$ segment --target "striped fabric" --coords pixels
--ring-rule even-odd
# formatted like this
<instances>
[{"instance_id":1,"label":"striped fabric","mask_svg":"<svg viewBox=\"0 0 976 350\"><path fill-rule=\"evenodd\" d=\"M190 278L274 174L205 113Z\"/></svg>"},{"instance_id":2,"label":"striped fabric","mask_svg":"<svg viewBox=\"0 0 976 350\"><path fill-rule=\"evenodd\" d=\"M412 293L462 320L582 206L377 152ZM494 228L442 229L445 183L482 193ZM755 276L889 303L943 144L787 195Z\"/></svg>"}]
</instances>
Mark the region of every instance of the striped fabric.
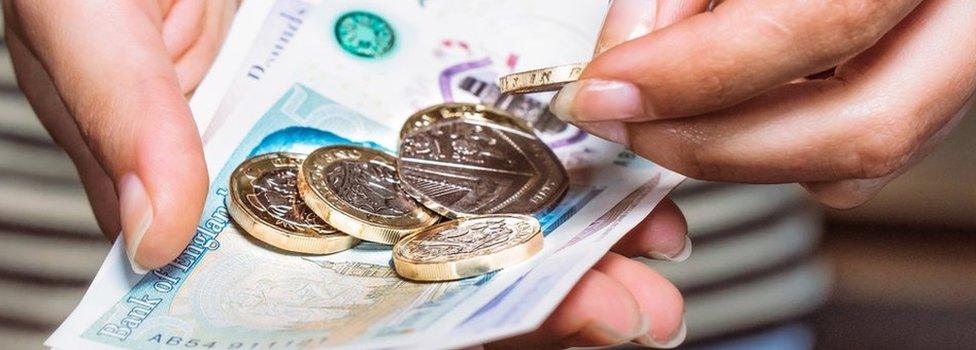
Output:
<instances>
[{"instance_id":1,"label":"striped fabric","mask_svg":"<svg viewBox=\"0 0 976 350\"><path fill-rule=\"evenodd\" d=\"M78 302L108 251L109 245L98 229L84 192L72 164L64 152L53 143L32 112L30 106L18 90L6 46L2 45L0 57L0 199L0 269L0 349L42 349L41 342L68 314Z\"/></svg>"}]
</instances>

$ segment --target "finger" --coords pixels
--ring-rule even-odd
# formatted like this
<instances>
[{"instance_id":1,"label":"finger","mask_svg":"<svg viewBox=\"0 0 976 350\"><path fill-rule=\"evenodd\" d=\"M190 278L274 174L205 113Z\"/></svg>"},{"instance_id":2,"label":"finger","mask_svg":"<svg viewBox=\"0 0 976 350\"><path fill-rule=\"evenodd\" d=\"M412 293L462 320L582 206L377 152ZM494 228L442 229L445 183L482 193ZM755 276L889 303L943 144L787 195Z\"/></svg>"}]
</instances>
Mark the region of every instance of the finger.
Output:
<instances>
[{"instance_id":1,"label":"finger","mask_svg":"<svg viewBox=\"0 0 976 350\"><path fill-rule=\"evenodd\" d=\"M976 38L944 35L952 31L976 29L972 13L976 4L968 1L938 1L925 4L873 48L839 68L834 78L786 85L732 108L695 117L629 124L617 133L624 136L618 142L629 144L635 152L677 172L699 179L756 183L815 182L851 179L873 179L890 175L908 163L922 143L942 128L973 92L976 78Z\"/></svg>"},{"instance_id":2,"label":"finger","mask_svg":"<svg viewBox=\"0 0 976 350\"><path fill-rule=\"evenodd\" d=\"M118 201L113 184L85 144L74 122L61 101L53 84L41 65L26 48L19 37L8 27L17 20L7 17L5 21L5 40L8 47L21 91L25 94L38 118L58 145L65 150L75 165L100 228L107 238L114 239L119 234Z\"/></svg>"},{"instance_id":3,"label":"finger","mask_svg":"<svg viewBox=\"0 0 976 350\"><path fill-rule=\"evenodd\" d=\"M567 86L557 97L556 114L565 120L588 121L629 120L651 120L695 115L731 106L788 82L836 66L871 46L915 7L921 0L874 1L868 0L801 2L787 2L772 0L754 1L736 0L723 3L710 12L699 14L665 29L618 45L591 61L582 76L583 80Z\"/></svg>"},{"instance_id":4,"label":"finger","mask_svg":"<svg viewBox=\"0 0 976 350\"><path fill-rule=\"evenodd\" d=\"M653 30L662 28L684 18L703 11L707 8L708 0L681 1L667 0L613 0L604 21L594 54L597 55L623 42L645 35Z\"/></svg>"},{"instance_id":5,"label":"finger","mask_svg":"<svg viewBox=\"0 0 976 350\"><path fill-rule=\"evenodd\" d=\"M195 90L209 69L219 50L237 8L237 3L233 1L212 1L207 1L202 11L201 17L196 19L200 28L191 44L183 51L181 56L176 60L175 67L181 90L185 96ZM168 17L164 26L167 30L171 24Z\"/></svg>"},{"instance_id":6,"label":"finger","mask_svg":"<svg viewBox=\"0 0 976 350\"><path fill-rule=\"evenodd\" d=\"M649 347L670 349L680 345L684 340L687 331L683 318L683 299L678 289L665 278L644 264L610 252L593 268L602 272L621 283L635 298L639 306L641 314L649 316L651 328L647 333L635 339L636 342Z\"/></svg>"},{"instance_id":7,"label":"finger","mask_svg":"<svg viewBox=\"0 0 976 350\"><path fill-rule=\"evenodd\" d=\"M954 129L971 108L976 98L971 97L966 105L947 123L933 136L924 142L919 151L915 152L908 164L891 174L875 179L852 179L823 182L810 182L802 184L818 201L831 207L841 209L848 209L861 205L877 195L887 184L916 165L947 137L950 131Z\"/></svg>"},{"instance_id":8,"label":"finger","mask_svg":"<svg viewBox=\"0 0 976 350\"><path fill-rule=\"evenodd\" d=\"M643 36L654 30L661 29L681 20L707 10L709 0L678 1L670 0L616 0L612 2L599 37L594 55L598 55L611 48L623 42ZM616 121L594 122L582 122L578 121L574 124L601 138L611 140L621 138L614 133L622 133L622 124ZM571 98L561 98L557 95L549 106L558 116L561 110L565 111L571 108L564 103L572 102ZM563 95L572 94L574 87L569 87ZM612 100L606 99L599 103L613 103ZM565 105L556 105L561 102Z\"/></svg>"},{"instance_id":9,"label":"finger","mask_svg":"<svg viewBox=\"0 0 976 350\"><path fill-rule=\"evenodd\" d=\"M707 11L710 1L708 0L659 0L657 22L653 29L661 29L671 25L679 21L700 13Z\"/></svg>"},{"instance_id":10,"label":"finger","mask_svg":"<svg viewBox=\"0 0 976 350\"><path fill-rule=\"evenodd\" d=\"M972 95L965 100L968 101L960 110L952 114L950 121L946 123L935 133L923 142L919 149L911 154L909 160L903 165L892 173L875 179L850 179L835 181L806 183L802 185L821 202L835 208L850 208L860 205L874 197L883 187L919 162L938 144L942 142L955 127L973 105L974 98ZM875 62L885 51L894 50L904 51L915 50L926 50L926 48L914 48L909 46L916 45L920 46L939 45L930 42L925 38L911 38L911 33L921 36L921 29L913 29L912 23L942 19L930 18L938 16L939 8L944 12L955 10L968 10L964 8L955 8L951 5L924 4L909 19L908 24L897 28L891 39L881 43L889 45L890 49L886 50L880 50L876 53L869 52L853 60L851 64L841 70L840 74L851 75L860 74L857 68ZM970 91L964 88L955 90L963 92ZM945 49L957 49L954 47L945 47Z\"/></svg>"},{"instance_id":11,"label":"finger","mask_svg":"<svg viewBox=\"0 0 976 350\"><path fill-rule=\"evenodd\" d=\"M169 8L165 9L165 17L162 24L161 34L163 41L171 60L175 61L191 48L204 31L206 20L206 12L208 4L214 1L202 0L182 0L174 3Z\"/></svg>"},{"instance_id":12,"label":"finger","mask_svg":"<svg viewBox=\"0 0 976 350\"><path fill-rule=\"evenodd\" d=\"M687 223L680 209L670 198L664 198L645 219L613 246L612 251L628 257L642 256L658 260L679 262L685 260L691 255L692 245L687 235Z\"/></svg>"},{"instance_id":13,"label":"finger","mask_svg":"<svg viewBox=\"0 0 976 350\"><path fill-rule=\"evenodd\" d=\"M601 29L594 52L594 57L620 43L643 35L653 30L657 15L657 0L611 0L610 6Z\"/></svg>"},{"instance_id":14,"label":"finger","mask_svg":"<svg viewBox=\"0 0 976 350\"><path fill-rule=\"evenodd\" d=\"M603 346L626 342L647 332L649 325L647 319L640 314L637 302L628 290L618 282L600 271L590 270L581 279L557 308L539 328L531 333L491 344L488 348L513 348L517 349L583 346Z\"/></svg>"},{"instance_id":15,"label":"finger","mask_svg":"<svg viewBox=\"0 0 976 350\"><path fill-rule=\"evenodd\" d=\"M172 260L186 244L200 215L207 186L207 179L201 144L167 52L152 19L146 18L144 10L129 2L16 2L13 8L29 30L26 40L49 74L68 110L75 119L81 134L106 173L113 181L119 196L121 225L127 248L134 270L159 267ZM113 25L90 25L88 18L96 18Z\"/></svg>"}]
</instances>

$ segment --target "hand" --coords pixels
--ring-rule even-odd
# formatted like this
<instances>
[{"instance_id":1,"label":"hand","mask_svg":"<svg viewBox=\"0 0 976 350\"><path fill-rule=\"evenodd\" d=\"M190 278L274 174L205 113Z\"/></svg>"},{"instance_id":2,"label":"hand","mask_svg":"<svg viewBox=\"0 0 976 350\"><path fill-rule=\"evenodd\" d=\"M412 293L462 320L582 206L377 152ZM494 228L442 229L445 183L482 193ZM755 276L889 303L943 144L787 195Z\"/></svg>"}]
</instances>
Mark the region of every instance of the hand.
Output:
<instances>
[{"instance_id":1,"label":"hand","mask_svg":"<svg viewBox=\"0 0 976 350\"><path fill-rule=\"evenodd\" d=\"M675 171L698 179L758 183L799 182L824 204L842 208L857 206L874 196L883 186L921 159L958 123L976 89L976 2L964 0L893 0L757 1L733 0L720 2L711 12L701 13L659 31L620 44L595 58L584 71L582 81L566 86L551 104L555 114L607 139L626 144L637 153Z\"/></svg>"},{"instance_id":2,"label":"hand","mask_svg":"<svg viewBox=\"0 0 976 350\"><path fill-rule=\"evenodd\" d=\"M683 300L678 289L665 278L642 263L628 258L639 256L668 261L683 261L690 255L692 247L687 235L687 224L678 207L669 199L664 199L647 218L627 235L585 275L539 329L529 334L485 345L487 349L508 348L516 349L611 345L631 341L641 345L657 348L674 348L682 343L687 332L683 318ZM595 50L596 56L620 43L665 27L684 18L706 11L709 0L677 1L657 0L614 0L608 13Z\"/></svg>"},{"instance_id":3,"label":"hand","mask_svg":"<svg viewBox=\"0 0 976 350\"><path fill-rule=\"evenodd\" d=\"M200 140L184 96L195 88L211 63L237 6L237 1L210 0L100 1L7 0L3 2L6 36L19 84L45 127L60 146L65 149L77 167L100 227L112 239L121 229L133 270L141 272L167 264L180 252L193 233L202 209L208 181Z\"/></svg>"}]
</instances>

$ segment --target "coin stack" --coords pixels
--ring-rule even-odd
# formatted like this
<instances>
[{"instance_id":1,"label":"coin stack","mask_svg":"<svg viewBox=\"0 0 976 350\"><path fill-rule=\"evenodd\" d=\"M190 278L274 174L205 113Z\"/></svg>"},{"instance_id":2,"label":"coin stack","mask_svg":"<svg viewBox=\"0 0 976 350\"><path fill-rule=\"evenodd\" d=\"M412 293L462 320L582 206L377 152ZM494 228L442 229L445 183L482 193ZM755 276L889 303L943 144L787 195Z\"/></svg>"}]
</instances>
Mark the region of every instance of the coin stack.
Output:
<instances>
[{"instance_id":1,"label":"coin stack","mask_svg":"<svg viewBox=\"0 0 976 350\"><path fill-rule=\"evenodd\" d=\"M477 104L447 103L423 109L408 118L401 130L397 157L377 149L351 145L336 145L320 148L307 155L283 152L260 155L246 160L231 175L228 205L230 214L244 231L269 245L290 252L310 254L333 254L353 247L362 241L391 245L394 268L401 277L418 281L447 281L480 275L524 261L542 250L543 240L540 223L532 216L555 205L568 188L568 177L562 165L550 149L522 122L508 113Z\"/></svg>"}]
</instances>

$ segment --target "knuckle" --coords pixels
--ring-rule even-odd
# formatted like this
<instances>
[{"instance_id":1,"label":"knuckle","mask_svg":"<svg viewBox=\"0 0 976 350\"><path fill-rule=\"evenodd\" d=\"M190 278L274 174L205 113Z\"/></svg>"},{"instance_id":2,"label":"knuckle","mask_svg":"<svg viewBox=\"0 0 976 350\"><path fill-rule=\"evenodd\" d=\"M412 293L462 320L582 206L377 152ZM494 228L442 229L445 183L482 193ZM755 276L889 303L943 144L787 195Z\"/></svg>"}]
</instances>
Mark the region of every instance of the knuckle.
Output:
<instances>
[{"instance_id":1,"label":"knuckle","mask_svg":"<svg viewBox=\"0 0 976 350\"><path fill-rule=\"evenodd\" d=\"M784 11L760 11L753 15L753 24L759 35L783 42L792 43L794 49L832 58L841 55L854 54L872 46L887 30L883 16L891 11L889 1L881 0L820 0L813 6L802 6L788 5Z\"/></svg>"},{"instance_id":2,"label":"knuckle","mask_svg":"<svg viewBox=\"0 0 976 350\"><path fill-rule=\"evenodd\" d=\"M879 118L875 118L872 126L864 128L853 144L853 157L854 161L851 165L851 174L854 178L863 179L872 179L891 175L906 165L917 147L918 139L916 132L909 124L896 118L879 122Z\"/></svg>"},{"instance_id":3,"label":"knuckle","mask_svg":"<svg viewBox=\"0 0 976 350\"><path fill-rule=\"evenodd\" d=\"M637 154L645 154L658 155L658 157L653 157L655 162L671 170L695 179L707 179L718 170L708 160L713 152L709 149L707 141L708 137L705 132L688 121L683 119L660 121L655 127L665 130L666 140L653 144L635 143Z\"/></svg>"},{"instance_id":4,"label":"knuckle","mask_svg":"<svg viewBox=\"0 0 976 350\"><path fill-rule=\"evenodd\" d=\"M709 148L701 144L695 143L690 143L683 146L681 151L678 152L681 156L679 161L677 162L675 171L693 179L704 180L710 180L720 178L720 173L721 168L711 161L712 153Z\"/></svg>"},{"instance_id":5,"label":"knuckle","mask_svg":"<svg viewBox=\"0 0 976 350\"><path fill-rule=\"evenodd\" d=\"M737 93L738 89L737 84L731 76L732 72L736 72L735 65L735 59L731 57L723 57L719 53L707 59L706 63L701 65L702 73L697 78L693 85L698 94L708 97L704 101L700 100L696 100L688 101L687 105L692 105L703 102L707 105L721 105L737 101L740 97Z\"/></svg>"},{"instance_id":6,"label":"knuckle","mask_svg":"<svg viewBox=\"0 0 976 350\"><path fill-rule=\"evenodd\" d=\"M854 55L874 45L883 35L887 30L886 21L880 19L889 11L890 1L882 0L828 0L825 5L827 21L823 24L840 30L826 31L832 34L828 37L823 39L843 43L835 47L841 52L835 53L845 56Z\"/></svg>"},{"instance_id":7,"label":"knuckle","mask_svg":"<svg viewBox=\"0 0 976 350\"><path fill-rule=\"evenodd\" d=\"M763 37L768 37L778 39L794 39L801 33L796 29L798 24L790 22L795 20L796 16L784 16L781 14L765 12L758 12L755 17L756 21L756 28Z\"/></svg>"},{"instance_id":8,"label":"knuckle","mask_svg":"<svg viewBox=\"0 0 976 350\"><path fill-rule=\"evenodd\" d=\"M112 135L117 134L119 126L118 123L114 123L109 113L101 112L111 110L115 102L102 100L102 101L93 100L84 105L79 106L72 111L78 126L78 130L88 146L98 154L102 154L106 150L112 148Z\"/></svg>"},{"instance_id":9,"label":"knuckle","mask_svg":"<svg viewBox=\"0 0 976 350\"><path fill-rule=\"evenodd\" d=\"M675 171L690 178L700 180L707 180L711 177L708 176L708 170L703 166L701 161L698 156L699 152L689 152L689 156L683 158L685 159L677 164Z\"/></svg>"}]
</instances>

